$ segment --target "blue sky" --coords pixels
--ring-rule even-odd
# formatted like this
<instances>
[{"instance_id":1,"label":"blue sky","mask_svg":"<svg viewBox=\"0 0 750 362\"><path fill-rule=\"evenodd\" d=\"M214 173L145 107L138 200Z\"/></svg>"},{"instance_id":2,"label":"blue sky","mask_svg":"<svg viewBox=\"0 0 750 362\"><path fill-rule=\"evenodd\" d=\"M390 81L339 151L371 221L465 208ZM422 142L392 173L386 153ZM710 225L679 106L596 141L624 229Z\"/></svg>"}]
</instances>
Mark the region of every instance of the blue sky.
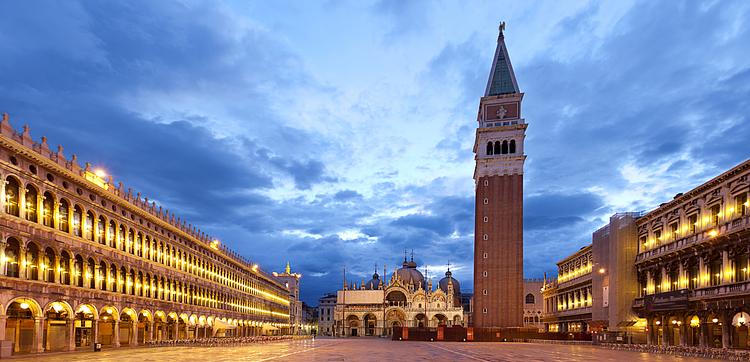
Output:
<instances>
[{"instance_id":1,"label":"blue sky","mask_svg":"<svg viewBox=\"0 0 750 362\"><path fill-rule=\"evenodd\" d=\"M174 211L269 271L281 270L287 260L302 274L302 299L314 305L321 294L340 287L344 264L352 280L363 280L387 263L389 272L398 265L405 249L414 249L416 261L439 279L449 261L464 290L471 289L473 225L473 142L478 102L486 84L500 19L507 22L506 41L524 99L524 112L527 123L525 194L525 276L540 277L544 271L554 274L554 262L589 242L591 234L614 212L650 209L748 158L750 83L750 3L742 1L578 2L415 1L240 1L227 3L178 1L0 3L0 108L17 128L28 122L36 139L46 134L52 147L62 143L67 154L104 168L118 180Z\"/></svg>"}]
</instances>

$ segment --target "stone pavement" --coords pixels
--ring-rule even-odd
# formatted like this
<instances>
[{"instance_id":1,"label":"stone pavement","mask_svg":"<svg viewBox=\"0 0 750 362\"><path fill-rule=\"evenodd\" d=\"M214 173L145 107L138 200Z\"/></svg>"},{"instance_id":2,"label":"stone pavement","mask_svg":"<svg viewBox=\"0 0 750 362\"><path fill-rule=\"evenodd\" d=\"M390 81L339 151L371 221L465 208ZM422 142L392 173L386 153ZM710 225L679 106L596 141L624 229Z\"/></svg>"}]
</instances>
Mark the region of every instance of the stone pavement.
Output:
<instances>
[{"instance_id":1,"label":"stone pavement","mask_svg":"<svg viewBox=\"0 0 750 362\"><path fill-rule=\"evenodd\" d=\"M233 361L432 361L521 361L525 362L544 361L594 361L598 362L621 361L708 361L704 359L696 359L623 351L616 351L585 345L567 345L520 343L471 343L449 342L398 342L374 338L326 339L319 338L314 341L310 340L300 340L232 347L171 347L149 348L125 348L91 352L64 353L13 358L14 361L99 361L132 362L167 361L173 362L194 361L214 362Z\"/></svg>"}]
</instances>

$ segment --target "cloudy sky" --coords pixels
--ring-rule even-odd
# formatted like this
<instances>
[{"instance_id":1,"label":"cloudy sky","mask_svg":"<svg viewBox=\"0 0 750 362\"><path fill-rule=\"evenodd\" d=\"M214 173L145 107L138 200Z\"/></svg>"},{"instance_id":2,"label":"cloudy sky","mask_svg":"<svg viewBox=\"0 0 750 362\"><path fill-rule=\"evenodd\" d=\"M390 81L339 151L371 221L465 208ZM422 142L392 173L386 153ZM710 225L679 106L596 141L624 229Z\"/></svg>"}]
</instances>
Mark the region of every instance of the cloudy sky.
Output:
<instances>
[{"instance_id":1,"label":"cloudy sky","mask_svg":"<svg viewBox=\"0 0 750 362\"><path fill-rule=\"evenodd\" d=\"M315 305L319 296L340 287L344 265L351 281L369 278L374 268L394 270L406 249L414 249L416 261L438 278L449 261L464 290L471 290L473 223L473 141L478 101L485 88L500 20L507 21L506 39L524 100L527 130L525 189L525 276L541 277L544 271L554 274L554 262L589 242L591 233L617 211L648 210L749 157L750 106L750 3L743 1L541 2L455 1L329 1L200 2L182 1L77 2L73 1L0 2L0 111L8 112L15 128L28 123L35 138L46 135L51 145L63 144L66 154L102 167L120 181L170 209L270 271L282 269L287 259L303 277L302 299Z\"/></svg>"}]
</instances>

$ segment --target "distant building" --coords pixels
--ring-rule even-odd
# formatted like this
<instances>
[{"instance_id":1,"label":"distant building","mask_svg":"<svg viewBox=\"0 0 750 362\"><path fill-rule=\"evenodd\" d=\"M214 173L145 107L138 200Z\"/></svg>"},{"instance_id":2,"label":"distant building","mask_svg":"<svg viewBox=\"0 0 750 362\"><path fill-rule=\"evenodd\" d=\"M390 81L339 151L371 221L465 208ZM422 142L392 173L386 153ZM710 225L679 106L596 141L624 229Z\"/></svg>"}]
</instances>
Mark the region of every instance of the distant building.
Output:
<instances>
[{"instance_id":1,"label":"distant building","mask_svg":"<svg viewBox=\"0 0 750 362\"><path fill-rule=\"evenodd\" d=\"M523 326L527 328L535 328L540 331L544 330L544 325L542 322L542 318L544 302L541 290L544 285L544 279L524 279L524 299L523 322Z\"/></svg>"},{"instance_id":2,"label":"distant building","mask_svg":"<svg viewBox=\"0 0 750 362\"><path fill-rule=\"evenodd\" d=\"M335 293L329 293L319 299L318 314L318 330L320 335L332 336L335 332L334 326L335 324L334 317L334 313L336 305L336 301L337 297Z\"/></svg>"},{"instance_id":3,"label":"distant building","mask_svg":"<svg viewBox=\"0 0 750 362\"><path fill-rule=\"evenodd\" d=\"M593 262L592 247L589 245L582 248L577 252L563 259L557 263L558 271L558 279L545 282L542 289L544 301L544 311L541 319L547 332L588 332L591 319L592 292L591 277Z\"/></svg>"},{"instance_id":4,"label":"distant building","mask_svg":"<svg viewBox=\"0 0 750 362\"><path fill-rule=\"evenodd\" d=\"M319 311L318 307L310 306L303 302L302 305L302 317L301 334L305 334L307 335L314 334L318 334L318 319Z\"/></svg>"},{"instance_id":5,"label":"distant building","mask_svg":"<svg viewBox=\"0 0 750 362\"><path fill-rule=\"evenodd\" d=\"M464 316L459 283L448 269L434 290L431 280L426 281L412 257L411 261L404 260L402 267L395 271L389 281L383 281L376 271L370 281L361 283L359 287L355 283L347 284L345 280L343 290L337 291L337 302L334 314L337 335L344 336L379 335L389 335L394 327L436 327L440 325L464 325Z\"/></svg>"},{"instance_id":6,"label":"distant building","mask_svg":"<svg viewBox=\"0 0 750 362\"><path fill-rule=\"evenodd\" d=\"M279 280L285 283L285 285L289 291L289 295L290 303L289 307L290 325L291 325L290 332L293 334L300 334L302 325L302 303L299 296L300 292L300 280L302 275L298 273L292 273L289 262L287 262L284 273L279 273L273 272L273 275Z\"/></svg>"}]
</instances>

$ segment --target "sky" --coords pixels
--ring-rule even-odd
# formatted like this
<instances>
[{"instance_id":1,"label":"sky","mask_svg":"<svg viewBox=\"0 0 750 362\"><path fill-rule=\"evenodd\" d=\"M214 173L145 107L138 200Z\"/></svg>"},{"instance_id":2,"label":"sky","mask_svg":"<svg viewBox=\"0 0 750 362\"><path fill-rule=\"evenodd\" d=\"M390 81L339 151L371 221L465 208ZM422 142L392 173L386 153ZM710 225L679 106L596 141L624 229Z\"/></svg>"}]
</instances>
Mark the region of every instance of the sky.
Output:
<instances>
[{"instance_id":1,"label":"sky","mask_svg":"<svg viewBox=\"0 0 750 362\"><path fill-rule=\"evenodd\" d=\"M449 265L464 291L471 291L474 215L473 146L478 104L486 85L500 21L507 22L505 39L524 100L523 111L527 124L524 209L524 276L534 278L556 274L555 262L591 242L591 233L605 224L614 212L649 210L750 157L750 82L750 2L742 1L407 1L395 0L329 1L136 1L102 2L72 1L0 2L0 111L9 113L14 128L27 123L35 140L47 135L51 148L63 145L65 154L104 169L116 179L192 223L268 271L281 271L288 260L294 272L302 273L302 300L314 306L321 295L341 287L344 267L349 281L369 280L374 270L399 268L405 250L414 250L414 259L436 284Z\"/></svg>"}]
</instances>

